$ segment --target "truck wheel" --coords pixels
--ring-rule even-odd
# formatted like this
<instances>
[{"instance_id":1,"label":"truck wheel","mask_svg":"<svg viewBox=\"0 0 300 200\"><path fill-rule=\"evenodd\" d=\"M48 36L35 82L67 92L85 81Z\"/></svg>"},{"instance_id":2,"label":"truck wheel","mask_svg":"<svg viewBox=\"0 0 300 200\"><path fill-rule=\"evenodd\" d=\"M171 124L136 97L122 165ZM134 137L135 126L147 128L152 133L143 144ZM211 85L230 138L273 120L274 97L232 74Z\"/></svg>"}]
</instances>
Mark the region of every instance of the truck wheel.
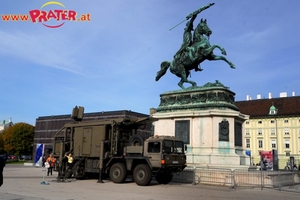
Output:
<instances>
[{"instance_id":1,"label":"truck wheel","mask_svg":"<svg viewBox=\"0 0 300 200\"><path fill-rule=\"evenodd\" d=\"M137 185L141 186L145 186L149 184L151 182L152 178L152 172L149 166L145 164L141 164L137 166L136 166L133 172L133 176L134 180L135 181Z\"/></svg>"},{"instance_id":2,"label":"truck wheel","mask_svg":"<svg viewBox=\"0 0 300 200\"><path fill-rule=\"evenodd\" d=\"M120 163L116 163L114 164L113 164L110 170L110 177L111 181L113 181L115 183L121 183L125 181L127 175L127 171L124 164Z\"/></svg>"},{"instance_id":3,"label":"truck wheel","mask_svg":"<svg viewBox=\"0 0 300 200\"><path fill-rule=\"evenodd\" d=\"M141 135L137 134L135 135L133 135L129 140L129 145L132 146L143 146L144 141Z\"/></svg>"},{"instance_id":4,"label":"truck wheel","mask_svg":"<svg viewBox=\"0 0 300 200\"><path fill-rule=\"evenodd\" d=\"M155 177L156 181L160 184L167 184L171 182L173 178L173 175L172 174L168 174L158 173Z\"/></svg>"}]
</instances>

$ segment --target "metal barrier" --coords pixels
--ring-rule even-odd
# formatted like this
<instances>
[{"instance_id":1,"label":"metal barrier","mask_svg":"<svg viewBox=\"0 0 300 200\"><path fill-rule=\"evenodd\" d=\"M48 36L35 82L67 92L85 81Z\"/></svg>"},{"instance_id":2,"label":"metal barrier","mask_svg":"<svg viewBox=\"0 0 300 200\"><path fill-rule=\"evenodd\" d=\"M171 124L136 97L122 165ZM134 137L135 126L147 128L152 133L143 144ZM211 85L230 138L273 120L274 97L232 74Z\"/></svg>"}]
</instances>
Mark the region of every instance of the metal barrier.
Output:
<instances>
[{"instance_id":1,"label":"metal barrier","mask_svg":"<svg viewBox=\"0 0 300 200\"><path fill-rule=\"evenodd\" d=\"M195 182L196 173L195 175L195 167L186 167L183 171L179 173L175 173L173 176L173 181L178 182L192 183L193 185L197 184Z\"/></svg>"},{"instance_id":2,"label":"metal barrier","mask_svg":"<svg viewBox=\"0 0 300 200\"><path fill-rule=\"evenodd\" d=\"M234 186L233 182L234 182L233 176L232 175L232 171L229 169L210 168L204 168L196 167L195 170L195 184L197 184L197 182L203 184L210 184L228 186Z\"/></svg>"},{"instance_id":3,"label":"metal barrier","mask_svg":"<svg viewBox=\"0 0 300 200\"><path fill-rule=\"evenodd\" d=\"M272 174L276 175L276 171L275 173L267 171L255 171L237 170L233 170L234 177L236 185L236 187L262 187L260 188L267 187L272 187L272 180L269 175Z\"/></svg>"},{"instance_id":4,"label":"metal barrier","mask_svg":"<svg viewBox=\"0 0 300 200\"><path fill-rule=\"evenodd\" d=\"M256 170L252 171L237 169L233 170L229 169L211 168L195 167L194 178L193 184L206 184L217 185L230 186L230 188L245 187L260 187L261 189L266 188L275 188L279 190L286 186L294 186L300 183L300 176L299 171L289 172L291 171L264 171Z\"/></svg>"},{"instance_id":5,"label":"metal barrier","mask_svg":"<svg viewBox=\"0 0 300 200\"><path fill-rule=\"evenodd\" d=\"M213 168L203 167L187 167L183 172L179 173L174 176L174 181L192 183L193 185L202 184L228 186L235 189L238 187L249 187L253 188L255 187L263 189L264 188L272 188L280 190L284 187L289 187L289 189L296 188L295 185L300 184L300 175L298 172L282 171L265 171L255 170L251 171L239 169L232 170L230 169Z\"/></svg>"}]
</instances>

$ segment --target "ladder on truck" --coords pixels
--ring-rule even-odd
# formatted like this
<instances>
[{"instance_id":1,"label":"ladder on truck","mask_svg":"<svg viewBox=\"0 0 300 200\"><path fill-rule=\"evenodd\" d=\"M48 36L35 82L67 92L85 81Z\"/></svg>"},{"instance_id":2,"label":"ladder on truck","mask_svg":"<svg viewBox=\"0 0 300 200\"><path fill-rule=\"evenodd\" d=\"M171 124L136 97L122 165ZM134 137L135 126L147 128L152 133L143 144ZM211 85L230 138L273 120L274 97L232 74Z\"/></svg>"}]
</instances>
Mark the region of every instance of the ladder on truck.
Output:
<instances>
[{"instance_id":1,"label":"ladder on truck","mask_svg":"<svg viewBox=\"0 0 300 200\"><path fill-rule=\"evenodd\" d=\"M69 168L66 170L64 171L66 172L57 178L58 181L62 181L63 182L67 180L73 172L75 168L81 164L86 158L87 157L83 157L73 165L71 169Z\"/></svg>"}]
</instances>

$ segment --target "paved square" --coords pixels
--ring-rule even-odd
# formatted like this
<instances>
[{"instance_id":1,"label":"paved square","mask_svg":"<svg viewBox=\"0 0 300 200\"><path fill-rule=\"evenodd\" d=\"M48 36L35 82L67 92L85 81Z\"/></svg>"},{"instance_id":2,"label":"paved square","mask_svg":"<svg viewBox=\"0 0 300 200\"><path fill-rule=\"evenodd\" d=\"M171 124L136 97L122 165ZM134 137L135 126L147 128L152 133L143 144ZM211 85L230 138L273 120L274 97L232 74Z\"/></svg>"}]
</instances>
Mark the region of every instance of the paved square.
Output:
<instances>
[{"instance_id":1,"label":"paved square","mask_svg":"<svg viewBox=\"0 0 300 200\"><path fill-rule=\"evenodd\" d=\"M97 200L101 199L118 200L130 199L143 200L194 200L198 199L213 200L220 199L224 200L241 199L245 200L250 199L278 200L287 199L299 199L299 193L293 192L278 191L271 189L266 189L260 190L259 188L251 189L240 189L234 190L227 187L219 187L203 185L195 185L183 183L177 183L173 182L167 185L160 185L154 180L146 187L138 186L133 182L129 181L122 184L114 184L109 180L105 180L104 183L97 183L97 179L81 180L70 179L69 182L64 183L56 181L57 172L53 172L53 176L45 176L44 181L50 185L42 184L43 180L43 168L38 168L30 166L17 165L8 163L4 169L4 183L2 187L0 187L0 200L85 200Z\"/></svg>"}]
</instances>

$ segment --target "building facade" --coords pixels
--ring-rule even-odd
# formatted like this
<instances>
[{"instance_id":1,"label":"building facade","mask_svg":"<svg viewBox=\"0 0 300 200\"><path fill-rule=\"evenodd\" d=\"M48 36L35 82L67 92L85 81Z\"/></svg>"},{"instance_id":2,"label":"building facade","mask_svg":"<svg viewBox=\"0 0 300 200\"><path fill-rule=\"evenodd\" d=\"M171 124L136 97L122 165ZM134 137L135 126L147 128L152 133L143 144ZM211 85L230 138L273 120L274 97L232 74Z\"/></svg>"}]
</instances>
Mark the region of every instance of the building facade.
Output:
<instances>
[{"instance_id":1,"label":"building facade","mask_svg":"<svg viewBox=\"0 0 300 200\"><path fill-rule=\"evenodd\" d=\"M245 142L244 140L245 148L250 152L251 150L251 158L252 164L256 164L260 163L260 151L266 151L277 150L279 162L279 169L283 169L290 164L290 160L294 158L294 162L298 167L300 163L300 155L299 157L300 149L300 96L295 96L287 97L287 95L282 95L278 98L272 98L270 94L268 99L261 99L258 94L258 99L252 101L250 97L245 101L238 101L235 103L241 113L249 115L249 119L245 123Z\"/></svg>"}]
</instances>

